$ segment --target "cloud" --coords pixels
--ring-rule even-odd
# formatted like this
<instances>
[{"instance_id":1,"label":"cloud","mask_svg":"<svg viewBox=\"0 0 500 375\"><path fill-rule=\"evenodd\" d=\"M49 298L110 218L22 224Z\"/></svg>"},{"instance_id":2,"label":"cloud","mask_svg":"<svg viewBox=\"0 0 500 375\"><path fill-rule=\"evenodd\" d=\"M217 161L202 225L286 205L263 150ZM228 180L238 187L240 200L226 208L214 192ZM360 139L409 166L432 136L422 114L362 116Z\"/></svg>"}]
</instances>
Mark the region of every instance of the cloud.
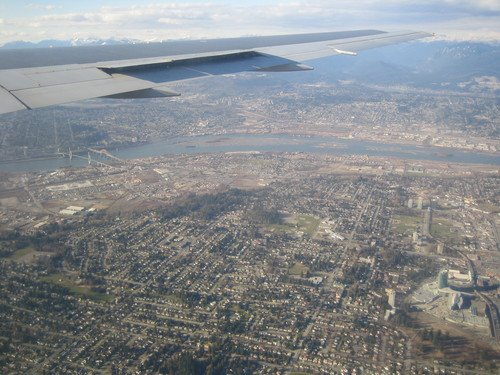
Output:
<instances>
[{"instance_id":1,"label":"cloud","mask_svg":"<svg viewBox=\"0 0 500 375\"><path fill-rule=\"evenodd\" d=\"M472 1L468 0L445 0L445 3L466 9L490 11L500 12L500 1L496 0L476 0Z\"/></svg>"},{"instance_id":2,"label":"cloud","mask_svg":"<svg viewBox=\"0 0 500 375\"><path fill-rule=\"evenodd\" d=\"M28 9L34 10L51 11L57 8L56 7L56 6L52 4L31 3L30 3L25 6Z\"/></svg>"},{"instance_id":3,"label":"cloud","mask_svg":"<svg viewBox=\"0 0 500 375\"><path fill-rule=\"evenodd\" d=\"M260 1L254 4L250 1L225 4L205 2L176 2L147 4L124 7L102 7L89 12L75 13L55 13L46 8L48 14L9 20L9 39L15 34L34 41L44 37L63 39L75 37L118 38L128 38L148 40L160 40L184 38L205 38L230 36L323 31L362 28L382 28L390 30L419 29L441 33L454 39L500 40L500 0L422 0L418 2L411 0L335 0L301 0L264 3ZM8 41L6 32L0 33L0 43ZM31 3L37 7L43 4Z\"/></svg>"},{"instance_id":4,"label":"cloud","mask_svg":"<svg viewBox=\"0 0 500 375\"><path fill-rule=\"evenodd\" d=\"M432 31L437 32L437 39L442 39L456 41L476 41L499 42L500 40L500 16L490 17L484 17L466 17L445 21L431 25L421 25L425 28L433 27Z\"/></svg>"}]
</instances>

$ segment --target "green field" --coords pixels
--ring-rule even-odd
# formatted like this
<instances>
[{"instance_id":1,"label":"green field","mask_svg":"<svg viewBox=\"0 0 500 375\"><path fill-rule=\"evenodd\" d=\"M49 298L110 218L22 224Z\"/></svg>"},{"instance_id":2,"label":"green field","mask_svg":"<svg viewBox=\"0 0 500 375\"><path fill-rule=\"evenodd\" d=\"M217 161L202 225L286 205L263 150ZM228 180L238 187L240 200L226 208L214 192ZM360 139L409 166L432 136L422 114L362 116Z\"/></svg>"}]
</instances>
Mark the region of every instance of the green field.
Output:
<instances>
[{"instance_id":1,"label":"green field","mask_svg":"<svg viewBox=\"0 0 500 375\"><path fill-rule=\"evenodd\" d=\"M287 233L293 232L294 228L289 224L267 224L269 225L265 225L265 228L270 231L274 233L282 234Z\"/></svg>"},{"instance_id":2,"label":"green field","mask_svg":"<svg viewBox=\"0 0 500 375\"><path fill-rule=\"evenodd\" d=\"M18 260L30 254L35 251L32 246L28 246L28 247L15 251L9 258L9 259L14 260Z\"/></svg>"},{"instance_id":3,"label":"green field","mask_svg":"<svg viewBox=\"0 0 500 375\"><path fill-rule=\"evenodd\" d=\"M92 291L90 287L78 285L73 281L61 274L53 274L41 278L40 281L63 287L67 289L72 294L92 299L98 301L103 301L108 302L113 300L115 296L102 293Z\"/></svg>"},{"instance_id":4,"label":"green field","mask_svg":"<svg viewBox=\"0 0 500 375\"><path fill-rule=\"evenodd\" d=\"M294 232L299 231L303 232L312 237L316 232L318 228L320 223L320 219L310 215L299 214L287 217L285 224L272 224L266 225L266 229L275 233L281 233L279 234Z\"/></svg>"},{"instance_id":5,"label":"green field","mask_svg":"<svg viewBox=\"0 0 500 375\"><path fill-rule=\"evenodd\" d=\"M393 226L396 232L402 234L407 234L412 232L416 230L421 223L423 219L419 216L399 215L393 215Z\"/></svg>"},{"instance_id":6,"label":"green field","mask_svg":"<svg viewBox=\"0 0 500 375\"><path fill-rule=\"evenodd\" d=\"M289 270L289 274L293 276L300 276L307 273L309 270L309 268L301 263L300 262L296 262Z\"/></svg>"},{"instance_id":7,"label":"green field","mask_svg":"<svg viewBox=\"0 0 500 375\"><path fill-rule=\"evenodd\" d=\"M450 229L453 227L449 220L441 218L433 218L431 228L431 233L432 237L445 241L451 241L455 240L460 236L456 233L451 232Z\"/></svg>"},{"instance_id":8,"label":"green field","mask_svg":"<svg viewBox=\"0 0 500 375\"><path fill-rule=\"evenodd\" d=\"M320 219L317 218L313 216L307 215L297 215L295 219L298 227L300 231L302 231L306 233L310 236L312 237L316 232L320 223Z\"/></svg>"}]
</instances>

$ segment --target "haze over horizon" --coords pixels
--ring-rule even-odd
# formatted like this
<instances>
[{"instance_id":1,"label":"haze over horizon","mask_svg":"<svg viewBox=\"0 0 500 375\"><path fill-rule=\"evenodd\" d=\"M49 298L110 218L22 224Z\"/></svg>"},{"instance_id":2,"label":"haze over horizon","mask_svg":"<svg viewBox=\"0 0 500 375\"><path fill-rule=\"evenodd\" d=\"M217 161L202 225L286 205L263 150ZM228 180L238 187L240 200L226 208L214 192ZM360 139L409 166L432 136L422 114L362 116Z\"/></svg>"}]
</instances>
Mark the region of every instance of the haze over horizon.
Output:
<instances>
[{"instance_id":1,"label":"haze over horizon","mask_svg":"<svg viewBox=\"0 0 500 375\"><path fill-rule=\"evenodd\" d=\"M40 1L21 0L16 2L0 2L0 45L19 40L35 42L47 39L67 40L72 39L134 39L144 41L156 41L172 39L229 37L247 35L281 34L367 28L376 28L391 31L405 29L423 30L438 33L438 38L446 40L500 42L500 2L496 0L483 0L472 2L461 0L450 0L444 1L428 0L417 2L402 0L383 1L379 0L363 0L354 3L346 0L332 1L296 1L292 3L261 0L250 0L234 4L224 0L200 1L155 1L137 5L135 1L128 0L88 1L81 3L66 0Z\"/></svg>"}]
</instances>

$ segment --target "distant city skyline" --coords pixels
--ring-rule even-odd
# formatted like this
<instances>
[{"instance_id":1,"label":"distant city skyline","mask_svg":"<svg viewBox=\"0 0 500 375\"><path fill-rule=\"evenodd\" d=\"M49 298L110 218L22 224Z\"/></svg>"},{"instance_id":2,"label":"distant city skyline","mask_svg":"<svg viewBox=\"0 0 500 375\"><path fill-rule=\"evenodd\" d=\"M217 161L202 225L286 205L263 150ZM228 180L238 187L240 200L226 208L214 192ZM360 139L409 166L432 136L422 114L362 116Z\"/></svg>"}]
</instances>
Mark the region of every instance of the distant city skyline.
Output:
<instances>
[{"instance_id":1,"label":"distant city skyline","mask_svg":"<svg viewBox=\"0 0 500 375\"><path fill-rule=\"evenodd\" d=\"M325 31L362 28L378 28L386 30L416 29L437 33L440 38L454 40L500 41L500 2L496 0L480 0L472 2L464 0L424 0L419 2L403 0L363 0L355 2L345 0L333 1L314 1L300 0L292 2L277 2L261 0L251 0L232 3L226 0L148 1L138 4L136 0L118 0L77 2L65 0L41 1L20 0L15 2L5 1L0 2L0 45L8 42L21 40L34 42L46 39L127 38L147 41L188 38L207 38L233 36Z\"/></svg>"}]
</instances>

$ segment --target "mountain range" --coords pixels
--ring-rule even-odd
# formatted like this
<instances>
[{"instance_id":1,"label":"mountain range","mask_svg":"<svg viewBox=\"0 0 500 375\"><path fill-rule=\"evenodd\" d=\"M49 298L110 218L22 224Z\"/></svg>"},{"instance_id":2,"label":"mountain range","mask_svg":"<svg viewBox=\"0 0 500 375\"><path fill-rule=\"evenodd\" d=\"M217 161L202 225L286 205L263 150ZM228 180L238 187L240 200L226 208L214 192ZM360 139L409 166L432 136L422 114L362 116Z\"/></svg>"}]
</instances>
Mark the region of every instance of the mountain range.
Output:
<instances>
[{"instance_id":1,"label":"mountain range","mask_svg":"<svg viewBox=\"0 0 500 375\"><path fill-rule=\"evenodd\" d=\"M339 56L334 59L325 59L319 60L314 64L316 71L326 78L347 79L384 84L407 84L415 86L453 86L457 89L466 89L477 80L482 81L486 80L498 82L497 92L500 87L500 44L492 44L469 42L455 42L441 41L427 42L423 41L390 46L361 52L357 57L347 56ZM494 88L494 84L489 86Z\"/></svg>"},{"instance_id":2,"label":"mountain range","mask_svg":"<svg viewBox=\"0 0 500 375\"><path fill-rule=\"evenodd\" d=\"M38 42L20 41L15 41L7 43L0 47L0 49L11 49L34 48L68 47L78 46L93 45L108 45L127 44L131 44L140 43L140 41L131 39L96 39L88 38L84 39L78 38L68 40L61 40L51 39L43 40Z\"/></svg>"}]
</instances>

